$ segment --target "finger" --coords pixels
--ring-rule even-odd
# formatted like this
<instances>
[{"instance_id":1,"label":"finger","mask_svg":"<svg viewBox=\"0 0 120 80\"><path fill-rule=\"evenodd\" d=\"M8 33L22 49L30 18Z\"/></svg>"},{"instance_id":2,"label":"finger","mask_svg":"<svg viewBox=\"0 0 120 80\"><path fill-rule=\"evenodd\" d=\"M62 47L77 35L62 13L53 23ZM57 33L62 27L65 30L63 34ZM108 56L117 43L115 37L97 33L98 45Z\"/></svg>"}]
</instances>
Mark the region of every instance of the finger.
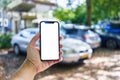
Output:
<instances>
[{"instance_id":1,"label":"finger","mask_svg":"<svg viewBox=\"0 0 120 80\"><path fill-rule=\"evenodd\" d=\"M60 57L58 61L60 61L64 58L62 58L62 54L61 52Z\"/></svg>"},{"instance_id":2,"label":"finger","mask_svg":"<svg viewBox=\"0 0 120 80\"><path fill-rule=\"evenodd\" d=\"M63 54L60 54L60 58L58 60L52 61L50 61L46 62L50 65L51 65L61 62L63 60L62 55Z\"/></svg>"},{"instance_id":3,"label":"finger","mask_svg":"<svg viewBox=\"0 0 120 80\"><path fill-rule=\"evenodd\" d=\"M62 48L63 46L61 43L59 47Z\"/></svg>"},{"instance_id":4,"label":"finger","mask_svg":"<svg viewBox=\"0 0 120 80\"><path fill-rule=\"evenodd\" d=\"M57 63L62 61L63 59L61 56Z\"/></svg>"},{"instance_id":5,"label":"finger","mask_svg":"<svg viewBox=\"0 0 120 80\"><path fill-rule=\"evenodd\" d=\"M53 61L48 61L49 66L50 65L53 65L62 61L64 59L61 57L60 56L59 60Z\"/></svg>"},{"instance_id":6,"label":"finger","mask_svg":"<svg viewBox=\"0 0 120 80\"><path fill-rule=\"evenodd\" d=\"M61 39L59 40L62 40L62 36L58 37Z\"/></svg>"},{"instance_id":7,"label":"finger","mask_svg":"<svg viewBox=\"0 0 120 80\"><path fill-rule=\"evenodd\" d=\"M39 51L41 49L38 47L35 48Z\"/></svg>"},{"instance_id":8,"label":"finger","mask_svg":"<svg viewBox=\"0 0 120 80\"><path fill-rule=\"evenodd\" d=\"M57 60L53 62L56 63L63 61L61 60L63 60L62 55L63 54L60 54L60 58Z\"/></svg>"},{"instance_id":9,"label":"finger","mask_svg":"<svg viewBox=\"0 0 120 80\"><path fill-rule=\"evenodd\" d=\"M63 53L64 52L60 51L59 54L62 55Z\"/></svg>"},{"instance_id":10,"label":"finger","mask_svg":"<svg viewBox=\"0 0 120 80\"><path fill-rule=\"evenodd\" d=\"M36 41L39 39L40 35L40 33L37 33L32 39L30 42L30 46L31 45L35 46L36 45Z\"/></svg>"}]
</instances>

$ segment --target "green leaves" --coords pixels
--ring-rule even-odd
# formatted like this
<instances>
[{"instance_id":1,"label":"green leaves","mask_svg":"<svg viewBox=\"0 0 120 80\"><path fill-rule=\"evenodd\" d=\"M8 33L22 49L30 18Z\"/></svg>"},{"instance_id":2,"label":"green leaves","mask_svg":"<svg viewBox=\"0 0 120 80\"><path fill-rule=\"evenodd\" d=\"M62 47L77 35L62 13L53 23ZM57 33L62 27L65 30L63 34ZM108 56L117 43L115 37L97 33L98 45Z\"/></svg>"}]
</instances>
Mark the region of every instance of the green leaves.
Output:
<instances>
[{"instance_id":1,"label":"green leaves","mask_svg":"<svg viewBox=\"0 0 120 80\"><path fill-rule=\"evenodd\" d=\"M70 9L65 9L61 7L60 7L54 11L53 15L60 20L65 21L70 20L74 18L75 18L75 16L74 12Z\"/></svg>"},{"instance_id":2,"label":"green leaves","mask_svg":"<svg viewBox=\"0 0 120 80\"><path fill-rule=\"evenodd\" d=\"M118 14L120 11L120 5L119 7L120 1L118 0L91 0L92 2L92 18L96 21L106 19L111 19L118 16Z\"/></svg>"},{"instance_id":3,"label":"green leaves","mask_svg":"<svg viewBox=\"0 0 120 80\"><path fill-rule=\"evenodd\" d=\"M85 5L81 6L78 6L74 11L71 9L65 9L61 7L57 8L59 9L54 10L53 15L57 18L62 21L70 21L77 24L85 24L86 22L86 9Z\"/></svg>"},{"instance_id":4,"label":"green leaves","mask_svg":"<svg viewBox=\"0 0 120 80\"><path fill-rule=\"evenodd\" d=\"M120 14L120 0L91 0L92 9L92 13L91 18L92 16L92 21L91 19L92 24L96 24L99 20L109 19L108 20L116 17L120 16L120 15L117 14ZM80 5L74 10L70 9L66 9L62 8L61 7L55 10L54 12L54 16L60 20L65 21L70 21L76 24L87 24L87 7L85 3L81 5Z\"/></svg>"},{"instance_id":5,"label":"green leaves","mask_svg":"<svg viewBox=\"0 0 120 80\"><path fill-rule=\"evenodd\" d=\"M1 0L0 3L1 8L2 7L6 7L12 0Z\"/></svg>"},{"instance_id":6,"label":"green leaves","mask_svg":"<svg viewBox=\"0 0 120 80\"><path fill-rule=\"evenodd\" d=\"M11 36L13 35L9 34L2 34L0 37L0 49L5 48L10 48L11 46L10 41L11 43Z\"/></svg>"},{"instance_id":7,"label":"green leaves","mask_svg":"<svg viewBox=\"0 0 120 80\"><path fill-rule=\"evenodd\" d=\"M74 14L75 12L75 18L73 19L72 20L73 23L78 24L86 24L87 22L87 17L86 10L86 6L84 5L80 5L82 6L78 6L75 11Z\"/></svg>"}]
</instances>

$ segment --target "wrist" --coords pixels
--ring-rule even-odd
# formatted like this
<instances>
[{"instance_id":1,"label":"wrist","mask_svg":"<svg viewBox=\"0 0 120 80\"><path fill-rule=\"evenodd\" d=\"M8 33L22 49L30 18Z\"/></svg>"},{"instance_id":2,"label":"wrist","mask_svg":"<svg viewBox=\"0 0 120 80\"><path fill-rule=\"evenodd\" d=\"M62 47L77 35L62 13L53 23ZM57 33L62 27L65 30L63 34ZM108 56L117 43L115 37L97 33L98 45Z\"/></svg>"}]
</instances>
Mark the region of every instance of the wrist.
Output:
<instances>
[{"instance_id":1,"label":"wrist","mask_svg":"<svg viewBox=\"0 0 120 80\"><path fill-rule=\"evenodd\" d=\"M32 64L32 68L33 66L36 74L40 72L41 72L39 64L41 63L37 62L38 64L33 63L32 60L28 59L26 59L26 61Z\"/></svg>"},{"instance_id":2,"label":"wrist","mask_svg":"<svg viewBox=\"0 0 120 80\"><path fill-rule=\"evenodd\" d=\"M27 60L26 58L25 63L27 66L27 70L29 67L29 71L30 69L33 73L34 74L36 75L37 73L37 68L35 64L33 63L31 63L33 62L28 59Z\"/></svg>"},{"instance_id":3,"label":"wrist","mask_svg":"<svg viewBox=\"0 0 120 80\"><path fill-rule=\"evenodd\" d=\"M36 75L36 67L33 65L35 64L33 64L28 60L26 59L22 65L18 70L14 76L13 76L11 80L33 80L35 75Z\"/></svg>"}]
</instances>

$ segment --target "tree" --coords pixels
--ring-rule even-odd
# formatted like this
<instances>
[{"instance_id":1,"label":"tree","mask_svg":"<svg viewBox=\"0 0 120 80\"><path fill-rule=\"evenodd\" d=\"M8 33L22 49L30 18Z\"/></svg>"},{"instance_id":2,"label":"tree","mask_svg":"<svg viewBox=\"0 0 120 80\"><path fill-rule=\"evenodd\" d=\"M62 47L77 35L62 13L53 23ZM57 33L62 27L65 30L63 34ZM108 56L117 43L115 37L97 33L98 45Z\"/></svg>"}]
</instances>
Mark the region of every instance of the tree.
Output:
<instances>
[{"instance_id":1,"label":"tree","mask_svg":"<svg viewBox=\"0 0 120 80\"><path fill-rule=\"evenodd\" d=\"M87 18L86 14L87 16L86 11L86 4L84 4L84 3L80 5L76 8L73 9L72 6L71 6L74 0L68 0L68 4L67 5L68 9L65 9L61 7L57 8L59 9L54 10L53 15L57 18L62 21L71 21L72 23L79 24L87 24ZM78 5L78 4L77 3L77 5Z\"/></svg>"},{"instance_id":2,"label":"tree","mask_svg":"<svg viewBox=\"0 0 120 80\"><path fill-rule=\"evenodd\" d=\"M5 9L7 6L11 1L12 0L1 0L0 3L0 7Z\"/></svg>"},{"instance_id":3,"label":"tree","mask_svg":"<svg viewBox=\"0 0 120 80\"><path fill-rule=\"evenodd\" d=\"M55 14L56 12L55 17L56 17L61 20L64 21L70 20L72 22L76 24L84 24L88 25L95 24L100 20L108 19L109 20L111 19L120 16L118 15L120 12L120 5L119 7L120 1L118 0L86 0L86 3L84 3L81 5L77 6L77 8L73 10L71 9L70 11L63 8L62 8L60 11L58 7L58 10L55 10ZM71 1L70 4L72 4ZM67 0L70 1L72 0Z\"/></svg>"},{"instance_id":4,"label":"tree","mask_svg":"<svg viewBox=\"0 0 120 80\"><path fill-rule=\"evenodd\" d=\"M87 25L90 26L91 26L91 0L86 0L87 8L86 6L87 10Z\"/></svg>"},{"instance_id":5,"label":"tree","mask_svg":"<svg viewBox=\"0 0 120 80\"><path fill-rule=\"evenodd\" d=\"M115 17L118 17L118 13L120 12L120 1L118 0L91 0L92 6L92 21L97 22L99 20L107 19L111 19Z\"/></svg>"},{"instance_id":6,"label":"tree","mask_svg":"<svg viewBox=\"0 0 120 80\"><path fill-rule=\"evenodd\" d=\"M75 18L75 16L74 12L70 9L65 9L61 7L57 8L59 9L54 10L53 15L57 18L62 21L66 21L71 20L74 18Z\"/></svg>"},{"instance_id":7,"label":"tree","mask_svg":"<svg viewBox=\"0 0 120 80\"><path fill-rule=\"evenodd\" d=\"M87 16L86 11L86 6L87 5L83 4L82 5L77 7L74 12L75 16L71 21L73 22L71 23L80 24L87 24L87 18L86 14Z\"/></svg>"}]
</instances>

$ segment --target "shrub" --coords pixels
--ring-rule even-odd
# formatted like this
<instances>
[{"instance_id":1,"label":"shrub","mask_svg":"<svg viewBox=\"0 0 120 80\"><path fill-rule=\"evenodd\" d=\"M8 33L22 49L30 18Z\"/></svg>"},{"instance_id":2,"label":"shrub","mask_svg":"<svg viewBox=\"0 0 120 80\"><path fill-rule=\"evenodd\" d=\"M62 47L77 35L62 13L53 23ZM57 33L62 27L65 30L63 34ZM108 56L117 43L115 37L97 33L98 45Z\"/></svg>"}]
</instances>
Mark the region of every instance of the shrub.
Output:
<instances>
[{"instance_id":1,"label":"shrub","mask_svg":"<svg viewBox=\"0 0 120 80\"><path fill-rule=\"evenodd\" d=\"M6 34L2 34L0 37L0 49L5 48L10 48L11 47L11 43L10 45L12 35L10 34L4 33Z\"/></svg>"}]
</instances>

